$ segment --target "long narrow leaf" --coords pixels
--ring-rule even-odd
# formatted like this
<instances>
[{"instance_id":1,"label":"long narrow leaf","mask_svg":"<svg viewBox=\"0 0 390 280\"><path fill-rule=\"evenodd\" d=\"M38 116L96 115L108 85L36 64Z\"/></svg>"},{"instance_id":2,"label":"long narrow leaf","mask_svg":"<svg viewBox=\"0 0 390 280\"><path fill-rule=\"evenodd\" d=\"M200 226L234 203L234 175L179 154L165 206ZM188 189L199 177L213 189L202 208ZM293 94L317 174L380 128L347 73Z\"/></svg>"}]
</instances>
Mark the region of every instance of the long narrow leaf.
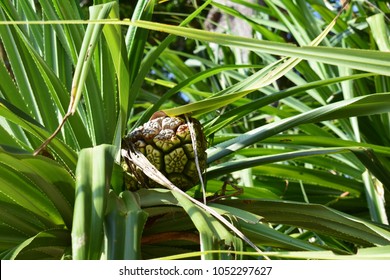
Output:
<instances>
[{"instance_id":1,"label":"long narrow leaf","mask_svg":"<svg viewBox=\"0 0 390 280\"><path fill-rule=\"evenodd\" d=\"M158 23L139 21L134 23L136 26L153 30L166 32L188 38L234 47L249 49L253 51L264 52L282 56L295 57L308 60L317 61L330 64L344 66L369 72L372 72L384 75L390 75L389 67L390 63L384 62L390 60L390 56L388 53L368 50L348 49L329 47L298 47L291 44L279 43L235 36L223 34L218 34L196 29L174 26Z\"/></svg>"},{"instance_id":2,"label":"long narrow leaf","mask_svg":"<svg viewBox=\"0 0 390 280\"><path fill-rule=\"evenodd\" d=\"M272 123L263 126L248 132L234 139L225 142L218 145L209 151L208 156L208 162L212 162L237 150L276 134L293 127L304 124L332 119L371 114L376 114L390 111L389 110L390 100L390 94L381 94L369 95L339 102L325 106L288 118Z\"/></svg>"},{"instance_id":3,"label":"long narrow leaf","mask_svg":"<svg viewBox=\"0 0 390 280\"><path fill-rule=\"evenodd\" d=\"M72 254L74 259L100 259L103 248L103 225L106 208L109 184L115 157L115 147L107 145L102 145L93 148L83 149L80 153L76 173L76 194L73 219L72 236Z\"/></svg>"},{"instance_id":4,"label":"long narrow leaf","mask_svg":"<svg viewBox=\"0 0 390 280\"><path fill-rule=\"evenodd\" d=\"M18 246L9 251L3 252L0 256L1 259L7 259L11 260L18 259L36 259L45 260L60 259L64 257L66 251L70 246L70 235L69 231L62 229L51 229L46 231L41 232L34 236L28 239Z\"/></svg>"},{"instance_id":5,"label":"long narrow leaf","mask_svg":"<svg viewBox=\"0 0 390 280\"><path fill-rule=\"evenodd\" d=\"M390 244L390 228L383 229L371 223L337 211L322 205L307 204L301 203L282 201L252 200L251 202L239 200L231 200L222 203L252 212L264 217L265 221L296 226L312 230L352 242L355 242L364 246L378 245L383 246Z\"/></svg>"},{"instance_id":6,"label":"long narrow leaf","mask_svg":"<svg viewBox=\"0 0 390 280\"><path fill-rule=\"evenodd\" d=\"M125 259L129 260L133 259L141 259L141 240L143 229L147 219L148 214L140 208L139 202L137 199L137 195L127 191L120 193L118 197L113 190L108 194L107 211L105 219L105 228L107 239L107 259L113 260L118 259Z\"/></svg>"}]
</instances>

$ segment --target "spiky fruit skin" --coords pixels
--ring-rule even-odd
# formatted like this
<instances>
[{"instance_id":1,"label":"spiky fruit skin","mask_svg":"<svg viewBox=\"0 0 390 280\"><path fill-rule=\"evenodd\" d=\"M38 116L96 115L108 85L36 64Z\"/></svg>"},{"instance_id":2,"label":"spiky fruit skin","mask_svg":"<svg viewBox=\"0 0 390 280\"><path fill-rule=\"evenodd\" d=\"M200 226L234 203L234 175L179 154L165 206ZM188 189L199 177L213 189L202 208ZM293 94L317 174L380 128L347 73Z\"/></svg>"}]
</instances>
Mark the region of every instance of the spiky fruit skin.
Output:
<instances>
[{"instance_id":1,"label":"spiky fruit skin","mask_svg":"<svg viewBox=\"0 0 390 280\"><path fill-rule=\"evenodd\" d=\"M150 120L127 135L125 141L132 142L137 149L160 171L176 186L185 191L196 185L199 181L199 175L197 170L194 151L189 127L184 117L172 117L155 115ZM207 143L200 123L195 118L188 118L194 129L196 140L196 149L199 165L201 172L205 171L207 154L206 153ZM142 174L142 182L138 182L143 186L152 188L160 186L147 176ZM134 189L134 182L128 182L128 188Z\"/></svg>"}]
</instances>

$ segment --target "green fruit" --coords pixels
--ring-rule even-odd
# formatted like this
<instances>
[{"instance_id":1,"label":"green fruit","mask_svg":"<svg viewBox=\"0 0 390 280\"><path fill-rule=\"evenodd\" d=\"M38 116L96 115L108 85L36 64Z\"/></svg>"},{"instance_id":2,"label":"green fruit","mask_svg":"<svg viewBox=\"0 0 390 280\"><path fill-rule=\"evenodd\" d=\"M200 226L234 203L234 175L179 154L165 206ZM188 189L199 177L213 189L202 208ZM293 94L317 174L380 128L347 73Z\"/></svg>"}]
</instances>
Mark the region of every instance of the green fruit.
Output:
<instances>
[{"instance_id":1,"label":"green fruit","mask_svg":"<svg viewBox=\"0 0 390 280\"><path fill-rule=\"evenodd\" d=\"M199 176L196 165L194 151L189 127L184 117L168 117L160 112L152 117L148 122L134 130L125 137L124 141L130 142L161 172L176 186L185 191L196 185L199 181ZM196 139L196 148L199 165L201 172L205 170L207 157L206 152L207 143L200 123L195 118L188 118L191 123L195 133ZM131 177L126 179L128 183L128 188L133 190L142 187L160 187L157 183L138 170L131 169L125 166ZM135 178L137 184L133 183Z\"/></svg>"}]
</instances>

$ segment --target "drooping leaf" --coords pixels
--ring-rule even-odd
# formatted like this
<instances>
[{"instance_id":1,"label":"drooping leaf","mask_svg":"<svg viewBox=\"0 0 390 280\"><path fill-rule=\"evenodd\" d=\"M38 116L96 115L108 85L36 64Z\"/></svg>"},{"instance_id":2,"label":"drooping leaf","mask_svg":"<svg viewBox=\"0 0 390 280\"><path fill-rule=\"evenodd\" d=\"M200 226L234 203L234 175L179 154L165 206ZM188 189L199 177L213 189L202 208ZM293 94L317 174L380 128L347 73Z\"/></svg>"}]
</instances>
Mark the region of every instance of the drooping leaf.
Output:
<instances>
[{"instance_id":1,"label":"drooping leaf","mask_svg":"<svg viewBox=\"0 0 390 280\"><path fill-rule=\"evenodd\" d=\"M385 226L383 228L372 223L335 210L322 205L308 204L284 201L250 200L231 200L222 203L224 204L246 210L264 217L264 221L274 223L290 225L303 228L351 242L359 244L363 246L384 246L390 244L390 228Z\"/></svg>"},{"instance_id":2,"label":"drooping leaf","mask_svg":"<svg viewBox=\"0 0 390 280\"><path fill-rule=\"evenodd\" d=\"M32 237L27 239L23 242L11 250L8 250L0 254L0 258L5 260L6 259L12 260L17 259L27 260L29 259L34 260L38 259L43 260L48 260L59 259L70 256L65 256L67 251L70 247L70 233L68 230L60 229L49 229L38 233Z\"/></svg>"}]
</instances>

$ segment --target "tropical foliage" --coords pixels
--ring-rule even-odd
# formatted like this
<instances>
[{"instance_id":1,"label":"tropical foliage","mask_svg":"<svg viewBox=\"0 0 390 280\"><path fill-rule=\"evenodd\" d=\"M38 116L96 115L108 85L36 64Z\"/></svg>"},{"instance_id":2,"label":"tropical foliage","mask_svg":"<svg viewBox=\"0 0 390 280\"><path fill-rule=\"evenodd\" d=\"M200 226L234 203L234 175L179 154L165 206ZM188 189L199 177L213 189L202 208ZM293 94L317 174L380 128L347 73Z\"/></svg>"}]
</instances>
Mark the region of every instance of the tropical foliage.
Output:
<instances>
[{"instance_id":1,"label":"tropical foliage","mask_svg":"<svg viewBox=\"0 0 390 280\"><path fill-rule=\"evenodd\" d=\"M390 228L388 224L390 175L390 75L389 6L383 1L354 1L342 7L335 1L309 0L265 0L263 4L241 0L227 1L247 8L251 13L241 13L227 5L212 1L194 2L192 13L165 13L165 23L155 21L155 7L167 4L144 0L138 1L131 18L121 20L119 1L95 0L88 10L80 8L77 1L63 0L14 1L2 0L0 6L1 61L0 66L0 255L2 259L142 259L158 258L245 259L333 259L390 258ZM133 162L166 188L143 189L133 192L126 189L122 161L122 138L160 109L169 115L190 114L202 123L208 140L208 167L204 175L205 194L201 184L183 193L146 161L132 155ZM204 29L207 14L211 8L228 17L239 19L250 27L253 37L238 36L230 27L218 21L210 23L220 27L218 33ZM178 48L178 42L186 44L185 48Z\"/></svg>"}]
</instances>

